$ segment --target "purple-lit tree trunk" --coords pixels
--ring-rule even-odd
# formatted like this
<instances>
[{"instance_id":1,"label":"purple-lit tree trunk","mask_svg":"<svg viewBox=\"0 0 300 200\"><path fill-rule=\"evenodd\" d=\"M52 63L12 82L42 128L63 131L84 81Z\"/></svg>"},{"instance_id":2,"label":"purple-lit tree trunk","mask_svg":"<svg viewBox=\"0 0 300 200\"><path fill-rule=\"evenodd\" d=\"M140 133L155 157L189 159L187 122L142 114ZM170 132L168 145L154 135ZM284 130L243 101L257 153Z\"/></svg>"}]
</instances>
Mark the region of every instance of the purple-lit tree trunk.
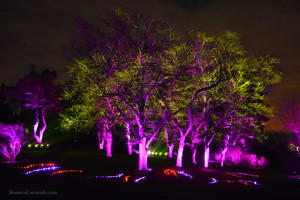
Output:
<instances>
[{"instance_id":1,"label":"purple-lit tree trunk","mask_svg":"<svg viewBox=\"0 0 300 200\"><path fill-rule=\"evenodd\" d=\"M127 121L126 123L126 134L127 142L128 154L131 155L132 155L132 144L130 136L130 125Z\"/></svg>"},{"instance_id":2,"label":"purple-lit tree trunk","mask_svg":"<svg viewBox=\"0 0 300 200\"><path fill-rule=\"evenodd\" d=\"M169 138L170 140L169 135L168 128L166 127L164 127L165 134L167 143L168 151L168 157L171 158L173 157L173 150L175 145L174 144L174 140L173 142L174 136L173 138L170 142Z\"/></svg>"},{"instance_id":3,"label":"purple-lit tree trunk","mask_svg":"<svg viewBox=\"0 0 300 200\"><path fill-rule=\"evenodd\" d=\"M37 109L36 112L36 122L33 127L34 134L34 138L35 138L37 143L42 143L43 136L44 134L45 129L46 131L47 124L45 119L45 115L43 107L41 110L41 115L43 123L43 127L40 129L39 134L38 136L37 133L39 125L39 110L41 109Z\"/></svg>"},{"instance_id":4,"label":"purple-lit tree trunk","mask_svg":"<svg viewBox=\"0 0 300 200\"><path fill-rule=\"evenodd\" d=\"M39 144L38 140L39 142L39 137L37 135L37 131L39 124L39 109L37 109L36 112L36 122L33 127L34 135L34 137Z\"/></svg>"},{"instance_id":5,"label":"purple-lit tree trunk","mask_svg":"<svg viewBox=\"0 0 300 200\"><path fill-rule=\"evenodd\" d=\"M197 164L196 160L196 156L197 150L196 148L193 148L192 161L194 164Z\"/></svg>"},{"instance_id":6,"label":"purple-lit tree trunk","mask_svg":"<svg viewBox=\"0 0 300 200\"><path fill-rule=\"evenodd\" d=\"M230 135L226 134L226 138L224 142L224 147L221 152L220 164L222 168L224 166L224 162L226 157L227 152L229 148L229 136Z\"/></svg>"},{"instance_id":7,"label":"purple-lit tree trunk","mask_svg":"<svg viewBox=\"0 0 300 200\"><path fill-rule=\"evenodd\" d=\"M219 119L214 126L213 134L211 135L210 139L206 141L206 140L208 136L208 127L206 123L204 126L206 135L206 139L204 141L205 145L204 146L204 167L207 168L208 168L209 164L210 145L214 138L217 132L217 129L220 122L224 119L226 115L222 116L224 117L219 118Z\"/></svg>"},{"instance_id":8,"label":"purple-lit tree trunk","mask_svg":"<svg viewBox=\"0 0 300 200\"><path fill-rule=\"evenodd\" d=\"M101 135L101 133L99 130L97 133L98 136L99 150L103 150L104 148L104 140Z\"/></svg>"},{"instance_id":9,"label":"purple-lit tree trunk","mask_svg":"<svg viewBox=\"0 0 300 200\"><path fill-rule=\"evenodd\" d=\"M184 148L186 135L184 134L183 136L183 133L179 139L179 143L177 155L176 166L178 167L182 167L182 160Z\"/></svg>"}]
</instances>

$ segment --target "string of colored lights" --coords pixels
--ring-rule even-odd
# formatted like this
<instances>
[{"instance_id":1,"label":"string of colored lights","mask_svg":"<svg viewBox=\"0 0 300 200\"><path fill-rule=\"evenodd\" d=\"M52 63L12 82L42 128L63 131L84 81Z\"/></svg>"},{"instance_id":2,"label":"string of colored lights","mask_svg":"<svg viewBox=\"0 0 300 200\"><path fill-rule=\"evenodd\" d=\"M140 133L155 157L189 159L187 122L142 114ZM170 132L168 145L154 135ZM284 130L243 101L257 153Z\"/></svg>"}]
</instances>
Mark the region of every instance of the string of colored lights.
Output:
<instances>
[{"instance_id":1,"label":"string of colored lights","mask_svg":"<svg viewBox=\"0 0 300 200\"><path fill-rule=\"evenodd\" d=\"M169 154L166 152L160 152L148 151L148 154L154 156L152 155L157 155L162 156L162 155L166 156Z\"/></svg>"},{"instance_id":2,"label":"string of colored lights","mask_svg":"<svg viewBox=\"0 0 300 200\"><path fill-rule=\"evenodd\" d=\"M177 173L185 176L191 178L189 179L193 179L193 176L192 176L188 174L183 171L177 171Z\"/></svg>"},{"instance_id":3,"label":"string of colored lights","mask_svg":"<svg viewBox=\"0 0 300 200\"><path fill-rule=\"evenodd\" d=\"M32 146L36 148L40 147L41 148L47 147L48 149L49 145L50 144L37 144L33 145L31 144L26 145L29 147L27 148L31 148Z\"/></svg>"},{"instance_id":4,"label":"string of colored lights","mask_svg":"<svg viewBox=\"0 0 300 200\"><path fill-rule=\"evenodd\" d=\"M212 178L212 181L207 184L213 184L218 182L216 179Z\"/></svg>"},{"instance_id":5,"label":"string of colored lights","mask_svg":"<svg viewBox=\"0 0 300 200\"><path fill-rule=\"evenodd\" d=\"M233 174L246 176L255 177L262 177L260 175L250 174L246 173L234 172L230 172Z\"/></svg>"},{"instance_id":6,"label":"string of colored lights","mask_svg":"<svg viewBox=\"0 0 300 200\"><path fill-rule=\"evenodd\" d=\"M119 174L112 176L90 176L86 178L94 178L99 179L97 178L103 179L118 178L122 177L124 174L125 173Z\"/></svg>"},{"instance_id":7,"label":"string of colored lights","mask_svg":"<svg viewBox=\"0 0 300 200\"><path fill-rule=\"evenodd\" d=\"M167 175L173 175L177 177L179 177L177 175L177 171L173 169L169 168L165 170L164 169L164 174Z\"/></svg>"},{"instance_id":8,"label":"string of colored lights","mask_svg":"<svg viewBox=\"0 0 300 200\"><path fill-rule=\"evenodd\" d=\"M248 186L249 183L254 184L252 185L262 186L262 184L259 184L259 183L255 181L245 180L236 180L238 181L230 180L223 180L223 182L230 183L238 183L243 184L247 186Z\"/></svg>"},{"instance_id":9,"label":"string of colored lights","mask_svg":"<svg viewBox=\"0 0 300 200\"><path fill-rule=\"evenodd\" d=\"M69 173L74 173L72 172L79 173L83 173L83 170L60 170L58 171L57 171L53 173L52 173L51 177L52 176L56 174Z\"/></svg>"},{"instance_id":10,"label":"string of colored lights","mask_svg":"<svg viewBox=\"0 0 300 200\"><path fill-rule=\"evenodd\" d=\"M43 163L39 163L41 164L32 164L27 166L17 167L11 167L13 168L24 169L28 169L32 167L34 167L41 166L39 167L48 166L53 166L56 164L52 163L45 163L47 164Z\"/></svg>"},{"instance_id":11,"label":"string of colored lights","mask_svg":"<svg viewBox=\"0 0 300 200\"><path fill-rule=\"evenodd\" d=\"M135 183L140 183L138 182L146 178L146 176L142 176L144 177L141 177L135 180Z\"/></svg>"},{"instance_id":12,"label":"string of colored lights","mask_svg":"<svg viewBox=\"0 0 300 200\"><path fill-rule=\"evenodd\" d=\"M238 175L228 172L225 173L236 177L242 178L242 176Z\"/></svg>"},{"instance_id":13,"label":"string of colored lights","mask_svg":"<svg viewBox=\"0 0 300 200\"><path fill-rule=\"evenodd\" d=\"M246 180L237 180L240 182L246 184L244 185L248 185L245 183L252 183L253 185L257 185L262 186L262 184L260 184L256 181Z\"/></svg>"},{"instance_id":14,"label":"string of colored lights","mask_svg":"<svg viewBox=\"0 0 300 200\"><path fill-rule=\"evenodd\" d=\"M288 177L291 179L299 179L300 181L300 175L289 175Z\"/></svg>"},{"instance_id":15,"label":"string of colored lights","mask_svg":"<svg viewBox=\"0 0 300 200\"><path fill-rule=\"evenodd\" d=\"M52 166L54 167L49 167L41 168L33 170L26 172L24 173L26 174L30 174L34 172L45 171L58 169L60 167Z\"/></svg>"}]
</instances>

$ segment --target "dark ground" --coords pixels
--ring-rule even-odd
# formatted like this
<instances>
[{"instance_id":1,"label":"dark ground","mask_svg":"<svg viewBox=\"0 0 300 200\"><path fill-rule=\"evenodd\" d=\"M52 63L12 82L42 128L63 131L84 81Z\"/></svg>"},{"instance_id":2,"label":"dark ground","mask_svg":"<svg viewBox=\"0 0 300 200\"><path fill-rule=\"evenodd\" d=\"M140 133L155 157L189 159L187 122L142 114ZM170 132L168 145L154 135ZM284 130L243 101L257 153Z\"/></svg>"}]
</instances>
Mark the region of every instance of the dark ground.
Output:
<instances>
[{"instance_id":1,"label":"dark ground","mask_svg":"<svg viewBox=\"0 0 300 200\"><path fill-rule=\"evenodd\" d=\"M155 178L147 178L138 183L134 183L134 180L145 175L149 177L149 171L137 171L137 156L127 156L126 154L114 153L112 158L106 158L103 152L71 150L39 150L37 151L28 151L20 155L22 162L11 164L4 163L0 164L1 188L1 200L8 199L99 199L103 200L110 199L137 199L142 200L159 199L180 199L184 200L191 199L283 199L294 198L299 195L300 189L300 180L292 180L288 179L287 174L283 174L269 171L265 172L249 170L246 172L259 174L263 176L262 178L249 177L245 176L237 177L225 173L235 171L240 173L241 170L227 166L226 168L222 169L211 163L211 169L200 168L195 166L188 166L184 169L180 169L193 176L193 180L178 174L178 178L173 175L166 176L163 172L165 169L170 168L176 169L173 165L174 161L166 158L149 157L149 165L153 170ZM48 163L53 162L62 169L66 169L83 170L83 173L74 173L62 174L51 176L52 172L39 172L28 175L23 174L29 170L12 168L18 166L25 166L29 164L42 163ZM239 183L226 183L224 180L236 181L241 179L246 180L253 180L264 185L260 186L250 184L246 185ZM123 177L112 179L87 179L88 176L103 176L120 174L124 173ZM58 194L11 194L15 192L55 192ZM212 184L208 184L214 178L220 182ZM125 176L129 176L129 182L125 183Z\"/></svg>"}]
</instances>

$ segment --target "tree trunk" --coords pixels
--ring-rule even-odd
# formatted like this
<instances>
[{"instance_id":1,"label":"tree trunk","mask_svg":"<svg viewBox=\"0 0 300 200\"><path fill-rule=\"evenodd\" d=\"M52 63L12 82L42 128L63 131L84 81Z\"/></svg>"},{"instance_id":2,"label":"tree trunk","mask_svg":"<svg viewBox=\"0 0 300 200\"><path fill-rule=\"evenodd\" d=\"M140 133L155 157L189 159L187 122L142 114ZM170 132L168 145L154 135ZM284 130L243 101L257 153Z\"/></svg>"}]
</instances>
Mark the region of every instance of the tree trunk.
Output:
<instances>
[{"instance_id":1,"label":"tree trunk","mask_svg":"<svg viewBox=\"0 0 300 200\"><path fill-rule=\"evenodd\" d=\"M111 148L112 150L112 134L110 129L109 128L106 132L106 138L105 136L106 146L106 156L108 157L112 157Z\"/></svg>"},{"instance_id":2,"label":"tree trunk","mask_svg":"<svg viewBox=\"0 0 300 200\"><path fill-rule=\"evenodd\" d=\"M204 167L207 168L208 168L209 164L209 145L205 145L204 158Z\"/></svg>"},{"instance_id":3,"label":"tree trunk","mask_svg":"<svg viewBox=\"0 0 300 200\"><path fill-rule=\"evenodd\" d=\"M185 141L185 136L181 136L178 148L177 158L176 165L178 167L182 167L182 160L184 147Z\"/></svg>"},{"instance_id":4,"label":"tree trunk","mask_svg":"<svg viewBox=\"0 0 300 200\"><path fill-rule=\"evenodd\" d=\"M228 150L228 147L227 146L222 150L221 155L220 164L222 168L224 165L225 157Z\"/></svg>"},{"instance_id":5,"label":"tree trunk","mask_svg":"<svg viewBox=\"0 0 300 200\"><path fill-rule=\"evenodd\" d=\"M148 170L147 163L148 153L146 147L146 139L145 137L143 138L139 141L139 170Z\"/></svg>"},{"instance_id":6,"label":"tree trunk","mask_svg":"<svg viewBox=\"0 0 300 200\"><path fill-rule=\"evenodd\" d=\"M39 109L37 109L36 112L36 122L33 127L34 134L34 138L35 138L37 143L41 143L39 141L39 138L36 133L37 133L37 131L39 124Z\"/></svg>"},{"instance_id":7,"label":"tree trunk","mask_svg":"<svg viewBox=\"0 0 300 200\"><path fill-rule=\"evenodd\" d=\"M44 109L42 109L42 113L40 114L42 114L42 118L43 122L44 125L40 131L39 139L39 143L42 143L43 136L44 132L45 131L47 126L46 122L45 117Z\"/></svg>"},{"instance_id":8,"label":"tree trunk","mask_svg":"<svg viewBox=\"0 0 300 200\"><path fill-rule=\"evenodd\" d=\"M171 158L172 158L173 154L174 145L172 142L171 145L168 145L169 152L168 153L168 157Z\"/></svg>"},{"instance_id":9,"label":"tree trunk","mask_svg":"<svg viewBox=\"0 0 300 200\"><path fill-rule=\"evenodd\" d=\"M224 165L225 157L228 150L229 145L229 141L230 137L227 133L226 136L226 137L224 141L224 147L222 151L221 152L220 164L222 168Z\"/></svg>"},{"instance_id":10,"label":"tree trunk","mask_svg":"<svg viewBox=\"0 0 300 200\"><path fill-rule=\"evenodd\" d=\"M192 159L194 164L198 164L196 162L196 157L197 149L195 148L194 147L193 152Z\"/></svg>"},{"instance_id":11,"label":"tree trunk","mask_svg":"<svg viewBox=\"0 0 300 200\"><path fill-rule=\"evenodd\" d=\"M104 141L101 137L101 132L100 131L97 133L98 137L99 149L102 150L104 149Z\"/></svg>"},{"instance_id":12,"label":"tree trunk","mask_svg":"<svg viewBox=\"0 0 300 200\"><path fill-rule=\"evenodd\" d=\"M128 123L126 123L126 134L127 140L128 154L131 155L132 155L132 144L130 138L130 124Z\"/></svg>"}]
</instances>

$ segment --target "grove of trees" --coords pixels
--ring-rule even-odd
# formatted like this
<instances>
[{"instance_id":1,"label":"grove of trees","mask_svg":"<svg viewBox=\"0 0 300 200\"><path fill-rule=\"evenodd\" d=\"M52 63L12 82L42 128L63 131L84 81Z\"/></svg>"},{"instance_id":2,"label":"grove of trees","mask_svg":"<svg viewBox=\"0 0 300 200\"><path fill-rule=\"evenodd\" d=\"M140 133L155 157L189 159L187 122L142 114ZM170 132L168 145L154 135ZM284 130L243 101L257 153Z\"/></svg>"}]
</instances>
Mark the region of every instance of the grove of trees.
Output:
<instances>
[{"instance_id":1,"label":"grove of trees","mask_svg":"<svg viewBox=\"0 0 300 200\"><path fill-rule=\"evenodd\" d=\"M272 117L273 111L264 101L268 86L279 82L281 78L281 73L275 69L279 61L269 56L255 56L245 50L241 44L239 36L235 33L227 31L211 36L197 32L191 32L186 36L180 35L160 21L153 17L146 17L136 13L130 13L120 10L109 14L103 30L97 27L81 21L80 32L80 37L75 43L78 50L73 63L68 68L71 79L67 84L62 94L62 99L69 102L67 107L61 115L61 128L65 130L79 130L97 128L100 148L105 144L108 157L112 156L111 151L113 135L113 127L117 124L125 128L129 154L136 152L139 156L139 170L148 169L148 153L151 149L151 143L165 135L169 149L169 157L172 157L174 146L178 141L176 166L181 167L184 147L189 145L193 150L193 159L195 164L196 153L199 146L204 147L203 166L208 167L211 143L218 137L222 151L222 166L229 147L244 137L253 137L253 133L261 132L268 117Z\"/></svg>"}]
</instances>

